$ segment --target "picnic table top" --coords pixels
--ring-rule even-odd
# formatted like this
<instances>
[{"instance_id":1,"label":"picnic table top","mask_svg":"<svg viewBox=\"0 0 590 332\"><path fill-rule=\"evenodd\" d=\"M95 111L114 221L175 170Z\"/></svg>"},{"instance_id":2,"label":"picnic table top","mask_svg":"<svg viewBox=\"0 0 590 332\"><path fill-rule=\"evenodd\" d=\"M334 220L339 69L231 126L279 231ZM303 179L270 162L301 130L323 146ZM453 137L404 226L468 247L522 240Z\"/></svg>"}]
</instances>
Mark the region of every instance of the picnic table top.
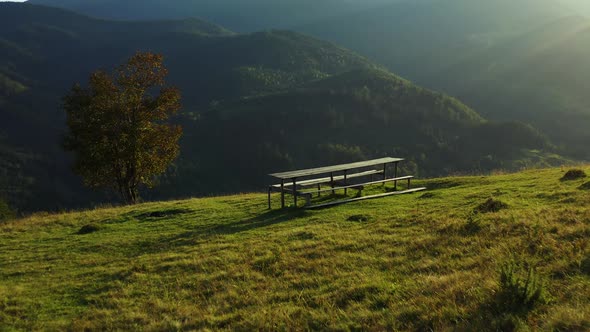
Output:
<instances>
[{"instance_id":1,"label":"picnic table top","mask_svg":"<svg viewBox=\"0 0 590 332\"><path fill-rule=\"evenodd\" d=\"M393 163L399 162L405 160L401 158L397 158L387 157L383 158L358 162L328 166L316 168L277 173L269 174L270 176L281 179L291 179L308 176L328 173L348 170L352 169L359 168L374 166L382 164Z\"/></svg>"}]
</instances>

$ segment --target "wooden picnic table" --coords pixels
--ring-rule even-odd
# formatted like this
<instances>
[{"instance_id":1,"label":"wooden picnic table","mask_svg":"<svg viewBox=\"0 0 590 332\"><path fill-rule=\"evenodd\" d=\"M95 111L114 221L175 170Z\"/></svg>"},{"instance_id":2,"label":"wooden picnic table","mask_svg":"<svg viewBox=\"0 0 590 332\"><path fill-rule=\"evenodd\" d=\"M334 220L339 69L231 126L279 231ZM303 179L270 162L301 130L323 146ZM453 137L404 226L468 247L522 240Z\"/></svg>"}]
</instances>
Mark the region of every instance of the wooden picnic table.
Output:
<instances>
[{"instance_id":1,"label":"wooden picnic table","mask_svg":"<svg viewBox=\"0 0 590 332\"><path fill-rule=\"evenodd\" d=\"M281 194L281 207L285 208L285 194L288 193L294 197L294 206L297 207L297 200L298 196L307 195L308 203L311 196L307 193L298 193L298 186L307 185L318 185L318 194L325 190L321 190L320 185L323 183L329 183L331 187L332 192L337 189L343 189L346 193L348 188L355 187L348 185L347 180L351 178L379 174L383 176L383 181L372 181L364 184L384 183L390 181L395 182L395 188L397 188L397 181L403 179L397 177L398 167L398 163L405 160L401 158L386 157L377 159L351 163L314 168L269 174L270 176L280 180L280 184L277 184L269 186L268 196L269 208L270 210L270 196L272 190L278 190ZM394 177L387 180L387 165L394 164ZM382 165L382 170L375 170L361 171L364 169ZM342 180L344 185L340 187L335 187L335 182ZM329 177L317 178L308 179L311 177L329 174ZM409 180L412 176L406 177L402 180Z\"/></svg>"}]
</instances>

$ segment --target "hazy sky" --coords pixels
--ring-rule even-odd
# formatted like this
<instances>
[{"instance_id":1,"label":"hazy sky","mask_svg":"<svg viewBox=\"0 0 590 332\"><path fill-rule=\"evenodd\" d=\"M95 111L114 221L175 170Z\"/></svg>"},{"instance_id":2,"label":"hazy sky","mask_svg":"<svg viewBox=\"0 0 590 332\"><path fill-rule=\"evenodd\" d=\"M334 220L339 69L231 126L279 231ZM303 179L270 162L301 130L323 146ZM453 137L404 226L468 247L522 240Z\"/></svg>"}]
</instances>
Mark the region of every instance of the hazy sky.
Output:
<instances>
[{"instance_id":1,"label":"hazy sky","mask_svg":"<svg viewBox=\"0 0 590 332\"><path fill-rule=\"evenodd\" d=\"M590 14L590 0L555 0L556 3L560 3L580 12L586 14ZM400 1L398 0L372 0L373 2L382 3ZM24 2L27 0L0 0L0 2ZM342 0L345 2L355 2L359 0ZM360 0L362 2L366 2L368 0ZM489 1L495 1L491 0ZM296 1L298 0L293 0ZM483 0L486 1L488 0Z\"/></svg>"}]
</instances>

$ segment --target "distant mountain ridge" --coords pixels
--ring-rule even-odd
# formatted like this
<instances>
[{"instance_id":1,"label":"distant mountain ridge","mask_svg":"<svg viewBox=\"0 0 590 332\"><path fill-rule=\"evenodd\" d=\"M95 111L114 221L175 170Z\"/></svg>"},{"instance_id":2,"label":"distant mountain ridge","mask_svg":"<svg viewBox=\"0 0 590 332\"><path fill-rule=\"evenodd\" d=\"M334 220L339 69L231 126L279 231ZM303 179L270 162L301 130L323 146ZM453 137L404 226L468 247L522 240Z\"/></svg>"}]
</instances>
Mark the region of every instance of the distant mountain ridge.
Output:
<instances>
[{"instance_id":1,"label":"distant mountain ridge","mask_svg":"<svg viewBox=\"0 0 590 332\"><path fill-rule=\"evenodd\" d=\"M473 53L478 52L551 21L574 13L573 11L553 0L497 0L493 1L450 0L446 1L426 1L391 3L367 10L295 27L295 30L344 45L381 63L403 76L424 84L427 76L460 61Z\"/></svg>"},{"instance_id":2,"label":"distant mountain ridge","mask_svg":"<svg viewBox=\"0 0 590 332\"><path fill-rule=\"evenodd\" d=\"M139 20L168 19L177 19L191 17L197 17L212 21L240 32L250 32L268 29L282 29L356 11L363 8L372 7L388 2L409 1L407 0L366 0L362 1L348 0L308 0L290 1L262 0L177 0L173 2L160 0L128 0L124 1L112 0L30 0L29 3L54 6L68 9L96 17L108 19Z\"/></svg>"}]
</instances>

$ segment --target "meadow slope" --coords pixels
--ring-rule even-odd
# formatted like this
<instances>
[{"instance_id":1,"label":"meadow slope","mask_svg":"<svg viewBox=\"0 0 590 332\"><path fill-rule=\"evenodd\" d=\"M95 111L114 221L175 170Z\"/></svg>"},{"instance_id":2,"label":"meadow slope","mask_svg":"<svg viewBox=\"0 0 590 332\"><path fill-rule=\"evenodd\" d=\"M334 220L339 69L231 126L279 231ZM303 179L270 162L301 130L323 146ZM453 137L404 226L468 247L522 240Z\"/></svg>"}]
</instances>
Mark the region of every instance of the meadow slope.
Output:
<instances>
[{"instance_id":1,"label":"meadow slope","mask_svg":"<svg viewBox=\"0 0 590 332\"><path fill-rule=\"evenodd\" d=\"M267 211L264 193L144 204L135 206L59 214L41 214L0 224L0 330L191 330L200 329L223 330L355 330L514 330L590 330L590 179L559 181L567 169L548 169L490 176L460 177L427 180L416 183L430 188L428 192L366 201L317 211L297 210ZM473 213L474 209L491 197L506 204L500 211ZM535 292L520 302L515 292L523 287L529 268L534 277L527 287ZM502 285L500 275L514 267L510 280Z\"/></svg>"}]
</instances>

